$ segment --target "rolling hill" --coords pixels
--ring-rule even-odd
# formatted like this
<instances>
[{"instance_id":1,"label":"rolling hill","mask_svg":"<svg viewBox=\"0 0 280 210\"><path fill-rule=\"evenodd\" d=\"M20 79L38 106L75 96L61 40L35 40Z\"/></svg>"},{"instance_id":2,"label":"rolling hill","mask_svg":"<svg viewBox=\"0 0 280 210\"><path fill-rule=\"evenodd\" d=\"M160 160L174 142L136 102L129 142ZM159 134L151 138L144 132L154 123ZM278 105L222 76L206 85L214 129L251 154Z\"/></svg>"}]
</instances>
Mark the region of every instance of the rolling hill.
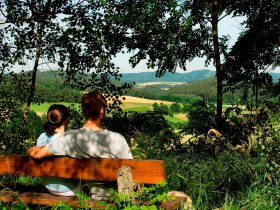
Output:
<instances>
[{"instance_id":1,"label":"rolling hill","mask_svg":"<svg viewBox=\"0 0 280 210\"><path fill-rule=\"evenodd\" d=\"M129 73L123 73L122 75L121 82L134 82L139 84L148 83L160 84L165 83L169 83L168 86L172 86L177 83L180 84L184 83L184 84L188 83L192 83L198 81L214 77L215 76L215 72L213 71L207 70L203 69L205 70L198 70L184 73L180 73L174 72L175 73L168 72L163 76L159 78L155 77L156 73L154 72ZM42 85L46 87L56 87L61 88L63 85L63 78L60 71L38 71L36 81L37 84ZM170 83L174 83L173 85Z\"/></svg>"},{"instance_id":2,"label":"rolling hill","mask_svg":"<svg viewBox=\"0 0 280 210\"><path fill-rule=\"evenodd\" d=\"M122 74L122 81L129 82L143 83L152 82L178 82L191 83L200 80L206 79L215 76L215 72L210 70L204 69L200 70L198 70L189 72L181 73L173 72L175 73L168 72L163 76L159 78L155 77L156 73L155 72L151 72L131 73L126 73Z\"/></svg>"},{"instance_id":3,"label":"rolling hill","mask_svg":"<svg viewBox=\"0 0 280 210\"><path fill-rule=\"evenodd\" d=\"M203 69L201 70L197 70L189 72L181 73L173 72L175 73L168 72L163 76L159 78L155 77L156 73L155 72L151 72L129 73L123 73L122 76L121 81L128 82L143 83L147 83L156 82L154 83L166 82L173 83L171 82L186 83L191 83L202 80L210 78L215 77L215 71L207 70L208 69ZM37 81L38 83L47 85L48 84L53 83L57 85L63 83L63 80L61 76L59 71L47 71L41 72L39 71L37 75ZM280 78L280 73L271 73L274 82L277 82Z\"/></svg>"}]
</instances>

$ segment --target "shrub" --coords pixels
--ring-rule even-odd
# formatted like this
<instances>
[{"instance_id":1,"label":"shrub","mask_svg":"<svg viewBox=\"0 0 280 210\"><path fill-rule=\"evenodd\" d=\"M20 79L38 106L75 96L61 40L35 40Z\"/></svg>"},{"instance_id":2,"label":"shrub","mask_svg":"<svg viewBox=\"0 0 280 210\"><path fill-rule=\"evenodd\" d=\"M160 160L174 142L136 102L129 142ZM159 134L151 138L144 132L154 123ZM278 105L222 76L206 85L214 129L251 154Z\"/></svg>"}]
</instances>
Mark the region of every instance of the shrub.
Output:
<instances>
[{"instance_id":1,"label":"shrub","mask_svg":"<svg viewBox=\"0 0 280 210\"><path fill-rule=\"evenodd\" d=\"M133 112L128 112L114 111L111 116L107 116L104 121L105 127L113 131L118 132L125 136L129 144L132 144L132 140L134 141L134 145L139 144L138 148L143 150L151 148L154 148L156 153L167 149L179 147L177 149L181 146L180 141L180 137L174 131L168 123L163 114L158 112L145 112L141 113ZM149 156L153 156L151 153Z\"/></svg>"},{"instance_id":2,"label":"shrub","mask_svg":"<svg viewBox=\"0 0 280 210\"><path fill-rule=\"evenodd\" d=\"M162 115L172 116L171 110L170 110L168 106L162 103L158 104L159 103L154 103L153 106L154 113L155 112Z\"/></svg>"},{"instance_id":3,"label":"shrub","mask_svg":"<svg viewBox=\"0 0 280 210\"><path fill-rule=\"evenodd\" d=\"M26 150L32 146L34 146L36 140L42 131L43 131L40 117L35 114L32 110L29 114L29 119L27 127L23 124L23 111L19 110L15 110L11 115L8 121L4 122L0 122L0 131L2 138L0 144L1 154L25 154Z\"/></svg>"},{"instance_id":4,"label":"shrub","mask_svg":"<svg viewBox=\"0 0 280 210\"><path fill-rule=\"evenodd\" d=\"M258 143L255 148L256 153L259 155L267 168L271 177L271 179L276 179L280 174L280 155L279 157L280 151L280 131L275 129L271 127L266 127L258 130L258 134L259 134L257 138Z\"/></svg>"},{"instance_id":5,"label":"shrub","mask_svg":"<svg viewBox=\"0 0 280 210\"><path fill-rule=\"evenodd\" d=\"M70 120L69 122L68 129L75 129L83 127L84 123L85 120L84 115L80 107L78 108L75 107L73 103L72 105L68 106L70 114L69 120Z\"/></svg>"},{"instance_id":6,"label":"shrub","mask_svg":"<svg viewBox=\"0 0 280 210\"><path fill-rule=\"evenodd\" d=\"M181 111L181 105L178 103L172 103L170 106L170 111L173 113L180 113Z\"/></svg>"},{"instance_id":7,"label":"shrub","mask_svg":"<svg viewBox=\"0 0 280 210\"><path fill-rule=\"evenodd\" d=\"M188 120L186 125L183 131L188 134L202 135L206 136L208 131L213 127L217 127L215 125L215 108L213 104L208 104L203 101L199 100L192 102L187 108L186 108Z\"/></svg>"}]
</instances>

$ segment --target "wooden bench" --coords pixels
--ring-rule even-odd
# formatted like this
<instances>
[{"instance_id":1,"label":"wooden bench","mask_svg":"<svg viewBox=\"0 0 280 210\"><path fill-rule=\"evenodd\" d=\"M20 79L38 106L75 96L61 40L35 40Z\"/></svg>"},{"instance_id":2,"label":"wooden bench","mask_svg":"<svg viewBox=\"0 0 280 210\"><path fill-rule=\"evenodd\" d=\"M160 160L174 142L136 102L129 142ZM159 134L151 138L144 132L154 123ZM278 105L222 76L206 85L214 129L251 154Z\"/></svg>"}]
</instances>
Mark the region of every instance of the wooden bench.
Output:
<instances>
[{"instance_id":1,"label":"wooden bench","mask_svg":"<svg viewBox=\"0 0 280 210\"><path fill-rule=\"evenodd\" d=\"M164 161L160 160L139 160L135 159L131 160L123 159L78 159L66 157L50 157L43 160L34 160L27 156L12 155L8 156L0 156L0 175L10 174L11 175L20 175L36 177L46 176L68 178L82 180L110 181L117 182L119 169L126 166L130 167L133 181L144 184L158 184L166 181ZM55 196L48 193L44 186L36 185L26 185L10 183L0 183L0 202L11 203L21 201L26 204L39 205L55 205L62 201L72 206L81 207L81 201L76 197L71 197ZM165 209L175 209L180 205L185 202L186 198L184 197L175 197L175 198L160 205L160 208ZM89 200L85 201L87 206L97 208L100 202L98 202L90 198Z\"/></svg>"}]
</instances>

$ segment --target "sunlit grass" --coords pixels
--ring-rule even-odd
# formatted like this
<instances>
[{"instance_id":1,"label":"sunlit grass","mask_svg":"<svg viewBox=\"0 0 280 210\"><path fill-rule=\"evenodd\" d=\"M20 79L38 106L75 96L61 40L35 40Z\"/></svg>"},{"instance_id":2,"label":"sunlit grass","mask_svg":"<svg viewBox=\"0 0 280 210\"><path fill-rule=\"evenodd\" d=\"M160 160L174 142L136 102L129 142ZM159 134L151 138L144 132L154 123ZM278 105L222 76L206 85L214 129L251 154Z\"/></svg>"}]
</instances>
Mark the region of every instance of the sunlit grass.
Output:
<instances>
[{"instance_id":1,"label":"sunlit grass","mask_svg":"<svg viewBox=\"0 0 280 210\"><path fill-rule=\"evenodd\" d=\"M129 111L134 112L144 112L151 111L151 109L147 107L133 107L131 108L124 108L123 111L127 112L131 112Z\"/></svg>"},{"instance_id":2,"label":"sunlit grass","mask_svg":"<svg viewBox=\"0 0 280 210\"><path fill-rule=\"evenodd\" d=\"M53 104L62 104L68 107L69 106L73 104L77 109L79 107L79 103L75 103L59 102L54 102L52 103L46 102L39 104L32 104L31 106L31 110L37 113L43 114L41 113L47 113L48 108Z\"/></svg>"},{"instance_id":3,"label":"sunlit grass","mask_svg":"<svg viewBox=\"0 0 280 210\"><path fill-rule=\"evenodd\" d=\"M173 102L164 101L141 98L129 96L125 96L125 100L121 100L122 102L121 106L120 107L126 112L132 111L139 112L143 112L152 111L153 109L153 104L156 103L160 104L162 103L168 106L170 106ZM75 105L73 106L77 108L81 105L78 103L74 103L58 102L54 103L44 102L46 103L37 104L33 104L31 105L31 109L40 115L47 113L47 111L50 105L58 103L60 104L64 104L66 106ZM180 123L184 123L188 120L185 113L176 113L172 115L174 116L173 117L167 116L166 119L170 122L175 124ZM232 105L223 105L224 109L229 107Z\"/></svg>"},{"instance_id":4,"label":"sunlit grass","mask_svg":"<svg viewBox=\"0 0 280 210\"><path fill-rule=\"evenodd\" d=\"M164 117L170 122L173 123L182 123L186 122L186 120L176 117L176 115L173 115L173 117L169 116Z\"/></svg>"}]
</instances>

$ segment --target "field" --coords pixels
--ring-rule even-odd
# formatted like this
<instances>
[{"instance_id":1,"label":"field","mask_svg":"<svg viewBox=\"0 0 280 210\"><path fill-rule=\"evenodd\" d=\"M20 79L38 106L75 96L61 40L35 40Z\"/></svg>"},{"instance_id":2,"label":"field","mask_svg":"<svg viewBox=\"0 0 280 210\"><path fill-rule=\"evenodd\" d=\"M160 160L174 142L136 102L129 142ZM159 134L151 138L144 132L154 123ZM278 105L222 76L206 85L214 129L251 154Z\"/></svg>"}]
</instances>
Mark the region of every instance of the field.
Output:
<instances>
[{"instance_id":1,"label":"field","mask_svg":"<svg viewBox=\"0 0 280 210\"><path fill-rule=\"evenodd\" d=\"M168 106L170 106L173 102L164 101L158 100L153 100L128 96L124 96L125 100L121 100L123 104L122 103L121 108L125 111L134 111L143 112L153 110L153 105L154 103L158 103L158 104L162 103ZM31 109L31 110L35 111L38 115L46 114L47 111L49 106L54 103L50 103L46 102L47 103L41 103L40 105L36 104L32 104ZM176 114L171 118L172 117L167 118L172 122L181 122L186 120L186 115L184 114ZM65 104L64 105L68 106L72 103L58 102L57 103ZM79 107L79 103L75 103L74 105L75 107Z\"/></svg>"},{"instance_id":2,"label":"field","mask_svg":"<svg viewBox=\"0 0 280 210\"><path fill-rule=\"evenodd\" d=\"M50 105L54 104L56 103L52 103L46 102L45 103L37 104L32 104L31 106L31 110L36 112L37 114L41 116L41 115L46 114L48 109ZM56 102L59 104L64 104L66 106L70 106L71 104L72 103L60 102ZM78 108L79 106L79 104L78 103L74 103L74 106Z\"/></svg>"},{"instance_id":3,"label":"field","mask_svg":"<svg viewBox=\"0 0 280 210\"><path fill-rule=\"evenodd\" d=\"M156 100L152 100L148 99L140 98L129 96L125 96L125 100L121 100L122 103L121 108L125 111L148 111L153 109L153 105L154 103L158 103L158 104L162 103L169 106L173 103L171 102ZM49 106L55 103L51 103L45 102L46 103L36 104L32 104L31 109L36 112L42 113L46 113L48 109ZM58 102L57 103L63 104L67 106L68 106L72 103ZM74 103L74 106L78 107L79 105L78 103Z\"/></svg>"},{"instance_id":4,"label":"field","mask_svg":"<svg viewBox=\"0 0 280 210\"><path fill-rule=\"evenodd\" d=\"M123 106L122 104L121 107L124 111L148 111L153 110L153 104L156 103L160 104L162 103L168 106L170 106L173 102L164 101L158 100L154 100L141 98L129 96L125 96L125 100L121 101L123 102ZM176 114L172 117L169 117L168 120L172 122L182 122L186 121L186 115L181 113L182 114Z\"/></svg>"},{"instance_id":5,"label":"field","mask_svg":"<svg viewBox=\"0 0 280 210\"><path fill-rule=\"evenodd\" d=\"M153 110L153 104L156 103L160 104L162 103L168 106L170 106L173 102L158 100L154 100L148 99L129 96L122 97L126 99L120 101L124 104L121 105L122 110L127 112L129 111L144 112ZM35 111L37 114L41 115L46 113L47 111L49 106L55 103L50 103L46 102L44 103L39 104L41 105L36 104L32 104L31 106L31 110ZM187 120L186 114L182 113L178 113L180 114L174 114L173 117L167 117L168 121L173 122L171 123L184 122ZM56 102L59 103L63 104L70 107L71 103L60 102ZM72 103L72 105L73 105L77 108L79 107L79 103ZM231 106L232 105L223 105L223 108L227 108Z\"/></svg>"},{"instance_id":6,"label":"field","mask_svg":"<svg viewBox=\"0 0 280 210\"><path fill-rule=\"evenodd\" d=\"M172 86L186 84L186 82L167 82L162 81L158 82L151 82L141 83L137 83L138 88L139 87L143 87L155 85L160 85L164 84Z\"/></svg>"},{"instance_id":7,"label":"field","mask_svg":"<svg viewBox=\"0 0 280 210\"><path fill-rule=\"evenodd\" d=\"M121 100L123 104L123 105L120 106L125 110L133 108L143 108L143 107L147 109L152 110L153 106L154 103L158 103L158 104L162 103L169 106L173 103L172 102L157 100L153 100L141 98L129 96L125 96L125 100Z\"/></svg>"}]
</instances>

